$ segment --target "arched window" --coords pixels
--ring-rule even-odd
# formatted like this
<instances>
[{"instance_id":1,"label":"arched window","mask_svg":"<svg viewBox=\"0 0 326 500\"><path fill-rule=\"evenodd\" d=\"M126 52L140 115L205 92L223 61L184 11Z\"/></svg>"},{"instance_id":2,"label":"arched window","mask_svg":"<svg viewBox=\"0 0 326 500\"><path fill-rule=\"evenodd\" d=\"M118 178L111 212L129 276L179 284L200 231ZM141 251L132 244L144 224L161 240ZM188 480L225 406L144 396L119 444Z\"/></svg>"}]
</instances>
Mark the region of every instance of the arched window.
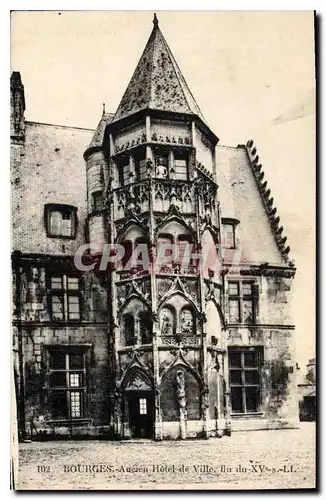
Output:
<instances>
[{"instance_id":1,"label":"arched window","mask_svg":"<svg viewBox=\"0 0 326 500\"><path fill-rule=\"evenodd\" d=\"M125 342L126 346L130 346L135 344L135 327L134 316L131 314L125 314L123 317L124 334L125 338Z\"/></svg>"},{"instance_id":2,"label":"arched window","mask_svg":"<svg viewBox=\"0 0 326 500\"><path fill-rule=\"evenodd\" d=\"M170 270L173 264L171 256L173 253L172 244L173 246L173 236L169 234L161 233L158 237L158 244L157 248L158 264L161 272L162 271L167 268ZM165 258L168 260L164 263Z\"/></svg>"},{"instance_id":3,"label":"arched window","mask_svg":"<svg viewBox=\"0 0 326 500\"><path fill-rule=\"evenodd\" d=\"M134 252L135 260L141 261L141 263L137 263L136 268L137 266L137 272L146 271L148 271L149 263L149 238L146 236L137 237L134 243ZM138 253L137 248L140 244L141 245L140 249L138 249L140 253Z\"/></svg>"},{"instance_id":4,"label":"arched window","mask_svg":"<svg viewBox=\"0 0 326 500\"><path fill-rule=\"evenodd\" d=\"M186 307L181 310L180 319L180 325L182 334L187 335L194 335L195 333L194 315L192 310L188 307Z\"/></svg>"},{"instance_id":5,"label":"arched window","mask_svg":"<svg viewBox=\"0 0 326 500\"><path fill-rule=\"evenodd\" d=\"M124 270L126 266L130 259L132 255L133 250L132 241L128 240L126 240L122 242L122 246L124 247L124 255L122 259L122 267Z\"/></svg>"},{"instance_id":6,"label":"arched window","mask_svg":"<svg viewBox=\"0 0 326 500\"><path fill-rule=\"evenodd\" d=\"M160 331L162 336L167 336L174 335L176 327L176 321L175 314L174 310L170 307L164 307L161 309L160 316Z\"/></svg>"},{"instance_id":7,"label":"arched window","mask_svg":"<svg viewBox=\"0 0 326 500\"><path fill-rule=\"evenodd\" d=\"M145 311L139 313L139 323L141 338L141 343L143 344L147 344L151 342L152 340L152 320L149 312Z\"/></svg>"},{"instance_id":8,"label":"arched window","mask_svg":"<svg viewBox=\"0 0 326 500\"><path fill-rule=\"evenodd\" d=\"M191 259L191 255L194 251L194 247L192 243L192 239L190 235L183 234L183 235L178 236L177 243L177 258L175 262L182 268L182 271L186 273L193 265L193 259ZM189 253L189 259L187 257Z\"/></svg>"}]
</instances>

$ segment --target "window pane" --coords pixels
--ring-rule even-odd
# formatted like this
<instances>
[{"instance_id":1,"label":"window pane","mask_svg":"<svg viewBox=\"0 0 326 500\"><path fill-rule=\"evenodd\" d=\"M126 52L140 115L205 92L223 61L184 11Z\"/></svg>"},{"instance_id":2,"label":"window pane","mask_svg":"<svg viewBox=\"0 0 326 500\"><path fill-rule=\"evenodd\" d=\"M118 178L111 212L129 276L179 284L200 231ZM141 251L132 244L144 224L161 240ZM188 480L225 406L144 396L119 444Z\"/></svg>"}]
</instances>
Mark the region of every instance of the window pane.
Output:
<instances>
[{"instance_id":1,"label":"window pane","mask_svg":"<svg viewBox=\"0 0 326 500\"><path fill-rule=\"evenodd\" d=\"M229 295L234 295L238 296L239 294L239 283L235 282L229 282L228 285L228 291Z\"/></svg>"},{"instance_id":2,"label":"window pane","mask_svg":"<svg viewBox=\"0 0 326 500\"><path fill-rule=\"evenodd\" d=\"M241 367L241 352L231 351L229 351L229 361L230 367Z\"/></svg>"},{"instance_id":3,"label":"window pane","mask_svg":"<svg viewBox=\"0 0 326 500\"><path fill-rule=\"evenodd\" d=\"M139 411L140 415L146 415L147 413L147 402L146 398L143 398L139 399Z\"/></svg>"},{"instance_id":4,"label":"window pane","mask_svg":"<svg viewBox=\"0 0 326 500\"><path fill-rule=\"evenodd\" d=\"M64 312L63 297L59 296L55 296L53 295L51 299L52 299L52 319L56 320L60 320L64 319Z\"/></svg>"},{"instance_id":5,"label":"window pane","mask_svg":"<svg viewBox=\"0 0 326 500\"><path fill-rule=\"evenodd\" d=\"M100 191L92 194L93 204L93 210L97 211L103 209L103 200L102 191Z\"/></svg>"},{"instance_id":6,"label":"window pane","mask_svg":"<svg viewBox=\"0 0 326 500\"><path fill-rule=\"evenodd\" d=\"M188 162L186 157L175 155L174 166L176 179L187 180L188 175L187 174L188 166Z\"/></svg>"},{"instance_id":7,"label":"window pane","mask_svg":"<svg viewBox=\"0 0 326 500\"><path fill-rule=\"evenodd\" d=\"M253 305L252 300L243 300L243 322L246 323L253 323Z\"/></svg>"},{"instance_id":8,"label":"window pane","mask_svg":"<svg viewBox=\"0 0 326 500\"><path fill-rule=\"evenodd\" d=\"M227 248L234 248L235 246L235 241L234 226L229 224L224 224L223 228L224 232L224 246Z\"/></svg>"},{"instance_id":9,"label":"window pane","mask_svg":"<svg viewBox=\"0 0 326 500\"><path fill-rule=\"evenodd\" d=\"M70 370L75 369L83 369L84 367L84 354L82 353L74 353L69 355L69 368Z\"/></svg>"},{"instance_id":10,"label":"window pane","mask_svg":"<svg viewBox=\"0 0 326 500\"><path fill-rule=\"evenodd\" d=\"M60 235L61 233L61 229L62 215L60 211L51 211L50 214L50 219L49 223L50 223L49 231L51 235Z\"/></svg>"},{"instance_id":11,"label":"window pane","mask_svg":"<svg viewBox=\"0 0 326 500\"><path fill-rule=\"evenodd\" d=\"M50 383L51 387L66 387L66 372L52 372L50 378Z\"/></svg>"},{"instance_id":12,"label":"window pane","mask_svg":"<svg viewBox=\"0 0 326 500\"><path fill-rule=\"evenodd\" d=\"M52 413L54 418L67 418L68 416L67 399L66 391L60 392L62 391L53 391L51 394L51 403Z\"/></svg>"},{"instance_id":13,"label":"window pane","mask_svg":"<svg viewBox=\"0 0 326 500\"><path fill-rule=\"evenodd\" d=\"M68 289L71 290L78 290L79 288L79 278L73 277L68 277L67 280Z\"/></svg>"},{"instance_id":14,"label":"window pane","mask_svg":"<svg viewBox=\"0 0 326 500\"><path fill-rule=\"evenodd\" d=\"M50 356L50 368L53 369L59 369L57 370L64 369L62 370L66 369L66 357L65 353L59 352L52 352Z\"/></svg>"},{"instance_id":15,"label":"window pane","mask_svg":"<svg viewBox=\"0 0 326 500\"><path fill-rule=\"evenodd\" d=\"M242 396L242 388L238 387L231 387L231 400L232 412L237 413L244 413L243 403Z\"/></svg>"},{"instance_id":16,"label":"window pane","mask_svg":"<svg viewBox=\"0 0 326 500\"><path fill-rule=\"evenodd\" d=\"M68 303L69 315L69 319L79 319L80 317L80 308L79 297L77 296L68 296Z\"/></svg>"},{"instance_id":17,"label":"window pane","mask_svg":"<svg viewBox=\"0 0 326 500\"><path fill-rule=\"evenodd\" d=\"M247 412L251 412L249 411L255 412L258 410L259 400L260 391L259 388L255 387L246 387L245 392L246 390L246 408Z\"/></svg>"},{"instance_id":18,"label":"window pane","mask_svg":"<svg viewBox=\"0 0 326 500\"><path fill-rule=\"evenodd\" d=\"M125 341L127 346L129 345L133 345L134 343L134 318L131 314L128 314L124 315L124 325Z\"/></svg>"},{"instance_id":19,"label":"window pane","mask_svg":"<svg viewBox=\"0 0 326 500\"><path fill-rule=\"evenodd\" d=\"M255 384L259 385L259 375L258 371L254 370L249 370L251 371L245 371L245 383L248 384Z\"/></svg>"},{"instance_id":20,"label":"window pane","mask_svg":"<svg viewBox=\"0 0 326 500\"><path fill-rule=\"evenodd\" d=\"M242 384L241 371L242 370L230 370L230 384L240 385Z\"/></svg>"},{"instance_id":21,"label":"window pane","mask_svg":"<svg viewBox=\"0 0 326 500\"><path fill-rule=\"evenodd\" d=\"M251 297L252 293L252 283L242 283L242 289L243 295L250 295Z\"/></svg>"},{"instance_id":22,"label":"window pane","mask_svg":"<svg viewBox=\"0 0 326 500\"><path fill-rule=\"evenodd\" d=\"M123 165L122 171L123 181L123 185L128 185L131 181L130 174L129 176L130 172L129 164L124 166Z\"/></svg>"},{"instance_id":23,"label":"window pane","mask_svg":"<svg viewBox=\"0 0 326 500\"><path fill-rule=\"evenodd\" d=\"M58 277L51 277L51 289L62 289L62 277L60 276Z\"/></svg>"},{"instance_id":24,"label":"window pane","mask_svg":"<svg viewBox=\"0 0 326 500\"><path fill-rule=\"evenodd\" d=\"M72 214L63 213L62 215L61 230L61 235L64 236L72 236Z\"/></svg>"},{"instance_id":25,"label":"window pane","mask_svg":"<svg viewBox=\"0 0 326 500\"><path fill-rule=\"evenodd\" d=\"M253 350L251 351L245 351L244 354L244 365L247 367L257 367L258 365L258 359L259 354L258 351Z\"/></svg>"},{"instance_id":26,"label":"window pane","mask_svg":"<svg viewBox=\"0 0 326 500\"><path fill-rule=\"evenodd\" d=\"M229 299L229 321L233 323L239 323L240 321L239 301L235 299Z\"/></svg>"},{"instance_id":27,"label":"window pane","mask_svg":"<svg viewBox=\"0 0 326 500\"><path fill-rule=\"evenodd\" d=\"M71 392L70 395L70 407L71 417L80 417L81 415L81 396L80 392Z\"/></svg>"},{"instance_id":28,"label":"window pane","mask_svg":"<svg viewBox=\"0 0 326 500\"><path fill-rule=\"evenodd\" d=\"M70 387L79 387L82 385L81 382L81 374L77 373L70 373L69 375Z\"/></svg>"}]
</instances>

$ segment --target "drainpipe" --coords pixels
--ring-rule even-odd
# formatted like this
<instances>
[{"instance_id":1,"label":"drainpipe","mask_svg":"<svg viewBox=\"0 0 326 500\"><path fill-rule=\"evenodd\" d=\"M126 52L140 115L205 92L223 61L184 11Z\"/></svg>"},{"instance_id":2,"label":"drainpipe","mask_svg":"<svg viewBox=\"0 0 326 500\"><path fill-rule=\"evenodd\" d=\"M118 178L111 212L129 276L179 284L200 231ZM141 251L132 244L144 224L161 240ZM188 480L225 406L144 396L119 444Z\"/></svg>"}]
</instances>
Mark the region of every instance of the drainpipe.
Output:
<instances>
[{"instance_id":1,"label":"drainpipe","mask_svg":"<svg viewBox=\"0 0 326 500\"><path fill-rule=\"evenodd\" d=\"M19 439L20 441L24 440L26 436L25 417L25 392L24 369L23 352L22 317L21 276L22 272L21 263L21 252L15 251L12 256L13 264L13 270L16 276L15 298L16 300L17 323L18 343L19 372L19 393L17 405L18 409L18 423Z\"/></svg>"}]
</instances>

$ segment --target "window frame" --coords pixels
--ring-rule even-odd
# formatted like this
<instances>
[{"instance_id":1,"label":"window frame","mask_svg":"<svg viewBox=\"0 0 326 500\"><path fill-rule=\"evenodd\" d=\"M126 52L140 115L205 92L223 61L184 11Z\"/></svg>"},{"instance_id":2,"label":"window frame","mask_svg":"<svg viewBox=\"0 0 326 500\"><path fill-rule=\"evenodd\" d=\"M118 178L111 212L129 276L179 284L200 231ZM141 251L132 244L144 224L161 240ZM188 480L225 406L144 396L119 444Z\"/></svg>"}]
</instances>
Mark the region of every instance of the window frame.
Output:
<instances>
[{"instance_id":1,"label":"window frame","mask_svg":"<svg viewBox=\"0 0 326 500\"><path fill-rule=\"evenodd\" d=\"M44 204L44 222L45 226L46 234L48 238L70 239L75 239L77 234L78 221L77 214L78 209L74 206L65 204L52 203ZM61 215L66 214L70 214L71 226L71 235L53 234L51 231L51 214L54 212L60 212Z\"/></svg>"},{"instance_id":2,"label":"window frame","mask_svg":"<svg viewBox=\"0 0 326 500\"><path fill-rule=\"evenodd\" d=\"M88 347L84 346L73 347L69 348L60 346L56 347L52 346L48 346L48 364L49 396L50 404L53 404L54 396L60 394L66 402L66 414L56 415L52 412L52 416L53 420L78 421L87 418L87 363ZM64 366L59 368L52 365L53 359L55 354L61 354L64 358ZM65 381L65 385L60 385L53 383L53 375L60 374L64 375ZM82 367L73 367L71 359L76 354L80 355L82 360ZM71 383L71 375L79 375L79 384L75 385ZM78 394L79 405L74 404L77 400L74 396ZM79 409L78 415L76 409Z\"/></svg>"},{"instance_id":3,"label":"window frame","mask_svg":"<svg viewBox=\"0 0 326 500\"><path fill-rule=\"evenodd\" d=\"M232 416L245 415L255 415L261 413L262 397L262 369L264 358L264 352L263 347L259 346L249 347L232 347L228 347L228 361L230 394L231 414ZM247 409L247 388L255 388L258 393L258 400L256 410ZM232 388L241 389L242 411L235 411L232 404ZM254 352L257 359L257 364L250 366L246 365L245 360L245 354ZM246 381L246 373L252 373L255 372L258 374L258 383L250 383ZM231 366L231 354L235 353L240 354L240 366ZM231 381L232 373L236 372L240 372L241 381L238 383Z\"/></svg>"},{"instance_id":4,"label":"window frame","mask_svg":"<svg viewBox=\"0 0 326 500\"><path fill-rule=\"evenodd\" d=\"M78 275L66 273L52 273L48 275L48 302L51 321L56 322L74 322L74 323L82 321L82 305L81 284L81 280ZM62 318L53 318L53 297L59 297L63 306L62 311ZM69 309L71 305L69 302L70 297L78 297L78 317L74 318L70 317L71 312ZM52 279L58 279L61 279L61 288L53 288L52 283ZM77 279L77 288L69 288L69 278Z\"/></svg>"},{"instance_id":5,"label":"window frame","mask_svg":"<svg viewBox=\"0 0 326 500\"><path fill-rule=\"evenodd\" d=\"M222 247L228 250L234 250L237 248L236 233L236 229L237 225L241 222L237 219L228 217L224 218L222 217L221 221L222 225ZM225 237L226 233L226 227L228 226L232 227L232 245L228 244Z\"/></svg>"},{"instance_id":6,"label":"window frame","mask_svg":"<svg viewBox=\"0 0 326 500\"><path fill-rule=\"evenodd\" d=\"M235 280L232 279L228 281L228 320L229 324L240 324L251 325L257 323L257 311L258 307L257 300L257 294L255 291L255 287L258 284L253 280ZM252 322L244 321L244 301L251 301L252 318ZM239 314L238 317L239 321L232 321L230 315L230 302L236 303L237 301ZM238 294L230 293L230 285L235 285L233 284L237 284L238 288ZM251 294L244 293L244 287L250 284L251 288Z\"/></svg>"},{"instance_id":7,"label":"window frame","mask_svg":"<svg viewBox=\"0 0 326 500\"><path fill-rule=\"evenodd\" d=\"M92 212L102 212L104 208L104 202L103 191L102 189L98 189L98 190L92 192L91 195L91 202ZM99 202L100 200L100 206L96 206Z\"/></svg>"}]
</instances>

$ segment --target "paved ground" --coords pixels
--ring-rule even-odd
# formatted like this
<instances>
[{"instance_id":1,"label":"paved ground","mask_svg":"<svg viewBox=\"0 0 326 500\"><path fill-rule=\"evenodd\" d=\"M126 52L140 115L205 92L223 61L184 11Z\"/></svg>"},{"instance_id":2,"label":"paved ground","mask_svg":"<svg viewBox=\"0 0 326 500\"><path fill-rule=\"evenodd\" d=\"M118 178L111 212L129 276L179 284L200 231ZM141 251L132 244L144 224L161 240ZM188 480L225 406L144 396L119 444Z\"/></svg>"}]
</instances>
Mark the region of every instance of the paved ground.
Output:
<instances>
[{"instance_id":1,"label":"paved ground","mask_svg":"<svg viewBox=\"0 0 326 500\"><path fill-rule=\"evenodd\" d=\"M157 443L148 441L118 442L97 441L26 443L20 445L20 468L17 489L125 489L184 489L248 489L279 488L313 488L315 484L315 425L311 423L302 423L300 429L290 430L243 432L233 433L231 437L226 437L204 441L164 442Z\"/></svg>"}]
</instances>

